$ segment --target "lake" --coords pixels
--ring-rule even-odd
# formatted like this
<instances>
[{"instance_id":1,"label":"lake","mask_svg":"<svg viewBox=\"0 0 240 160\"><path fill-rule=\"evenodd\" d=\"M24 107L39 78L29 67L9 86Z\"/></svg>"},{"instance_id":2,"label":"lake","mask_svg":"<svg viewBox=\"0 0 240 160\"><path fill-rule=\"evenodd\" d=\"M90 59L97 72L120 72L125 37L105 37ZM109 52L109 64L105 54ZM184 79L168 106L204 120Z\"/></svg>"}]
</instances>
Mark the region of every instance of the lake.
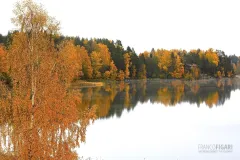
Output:
<instances>
[{"instance_id":1,"label":"lake","mask_svg":"<svg viewBox=\"0 0 240 160\"><path fill-rule=\"evenodd\" d=\"M157 160L162 159L169 160L216 159L219 160L240 159L240 107L239 103L240 93L240 79L203 80L193 81L169 80L143 80L123 82L106 82L105 87L87 88L83 88L79 90L83 93L83 104L87 107L97 105L96 113L97 117L94 123L88 126L86 134L86 142L81 144L80 148L76 149L77 153L85 158L103 160Z\"/></svg>"},{"instance_id":2,"label":"lake","mask_svg":"<svg viewBox=\"0 0 240 160\"><path fill-rule=\"evenodd\" d=\"M74 92L76 100L77 106L67 102L65 106L59 105L62 97L61 92L53 92L50 90L46 90L49 95L39 99L43 107L27 107L30 100L27 96L22 95L28 99L21 99L22 94L13 99L9 99L10 95L7 88L0 87L0 159L35 159L74 159L111 160L157 160L161 159L168 160L230 160L240 160L240 107L239 103L240 93L240 79L236 78L231 79L227 78L221 79L214 79L191 81L151 79L153 80L131 80L122 82L112 81L106 81L104 86L92 87L76 87L68 92ZM66 97L70 99L73 97Z\"/></svg>"}]
</instances>

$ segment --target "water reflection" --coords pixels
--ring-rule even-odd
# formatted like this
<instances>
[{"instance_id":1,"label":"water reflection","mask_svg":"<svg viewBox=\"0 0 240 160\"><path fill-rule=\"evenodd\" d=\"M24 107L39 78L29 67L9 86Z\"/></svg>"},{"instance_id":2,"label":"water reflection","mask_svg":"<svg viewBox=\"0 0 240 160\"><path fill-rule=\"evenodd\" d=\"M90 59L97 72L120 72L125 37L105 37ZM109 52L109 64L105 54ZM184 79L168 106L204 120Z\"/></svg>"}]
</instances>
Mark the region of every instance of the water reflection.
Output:
<instances>
[{"instance_id":1,"label":"water reflection","mask_svg":"<svg viewBox=\"0 0 240 160\"><path fill-rule=\"evenodd\" d=\"M41 98L41 103L33 108L29 106L30 99L21 99L25 95L12 95L13 93L8 90L9 89L0 83L0 155L0 159L73 159L77 159L78 155L74 150L79 144L85 140L85 133L87 127L95 117L95 111L96 107L92 106L91 108L80 108L82 101L82 95L75 91L68 91L75 95L74 100L78 107L72 103L72 96L63 95L61 91L57 92L53 89L45 92L45 96ZM71 101L66 100L70 97Z\"/></svg>"},{"instance_id":2,"label":"water reflection","mask_svg":"<svg viewBox=\"0 0 240 160\"><path fill-rule=\"evenodd\" d=\"M179 103L183 102L187 102L191 104L197 104L199 107L201 103L205 103L211 109L214 105L216 106L223 105L226 100L230 98L231 92L237 89L240 89L240 84L239 79L221 79L217 80L213 79L211 80L188 81L176 80L145 80L122 82L107 82L104 87L86 88L80 89L83 94L83 102L84 106L81 107L87 108L93 105L97 105L97 113L98 118L106 118L114 116L120 117L124 109L130 111L136 106L138 102L143 103L150 101L152 103L160 103L166 106L174 106Z\"/></svg>"},{"instance_id":3,"label":"water reflection","mask_svg":"<svg viewBox=\"0 0 240 160\"><path fill-rule=\"evenodd\" d=\"M48 96L41 97L41 101L40 105L33 108L28 107L29 99L21 99L28 96L13 96L9 89L0 83L0 159L78 159L74 148L79 147L80 142L85 141L85 135L87 126L96 118L106 118L114 116L121 117L124 110L131 111L139 102L144 103L148 102L157 104L160 103L166 106L174 106L179 103L186 102L199 105L204 102L209 108L216 106L223 105L227 99L229 99L233 90L240 89L240 84L239 79L221 79L219 80L201 80L192 82L188 81L174 80L145 80L122 82L106 82L105 86L101 87L85 88L80 88L70 92L74 95L74 100L77 105L73 105L72 97L68 97L72 101L66 101L66 96L60 92L52 89L47 89L43 91ZM64 99L67 103L62 103Z\"/></svg>"}]
</instances>

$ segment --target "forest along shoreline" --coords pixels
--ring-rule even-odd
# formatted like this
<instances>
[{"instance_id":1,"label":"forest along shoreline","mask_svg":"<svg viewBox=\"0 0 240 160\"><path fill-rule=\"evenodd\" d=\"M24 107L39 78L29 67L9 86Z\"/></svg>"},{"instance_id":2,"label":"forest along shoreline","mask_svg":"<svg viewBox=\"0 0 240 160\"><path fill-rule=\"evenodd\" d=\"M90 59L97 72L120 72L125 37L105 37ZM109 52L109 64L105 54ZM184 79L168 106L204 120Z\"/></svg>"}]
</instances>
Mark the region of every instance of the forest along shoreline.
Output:
<instances>
[{"instance_id":1,"label":"forest along shoreline","mask_svg":"<svg viewBox=\"0 0 240 160\"><path fill-rule=\"evenodd\" d=\"M54 69L65 62L69 66L63 71L68 73L64 76L73 75L75 79L90 81L115 80L119 81L131 79L146 79L150 78L171 79L182 79L191 80L213 78L233 77L238 74L240 74L240 57L233 55L226 55L224 51L210 48L209 50L193 49L188 51L180 49L173 49L169 50L163 49L156 49L152 48L151 51L146 51L138 53L135 52L134 48L128 46L125 48L120 40L98 39L97 38L91 39L76 37L68 37L59 34L55 35L44 35L52 41L51 44L53 54L56 53L62 58L58 65L54 65ZM9 67L6 67L9 53L10 53L13 42L21 33L20 31L13 31L4 36L0 35L0 79L3 81L11 79L9 71ZM101 84L93 84L97 86Z\"/></svg>"},{"instance_id":2,"label":"forest along shoreline","mask_svg":"<svg viewBox=\"0 0 240 160\"><path fill-rule=\"evenodd\" d=\"M240 79L240 75L236 75L232 77L214 78L216 77L206 76L205 74L205 76L195 80L187 80L183 78L179 79L175 79L171 78L171 79L156 78L138 79L126 79L121 81L105 80L77 80L71 83L70 89L90 88L95 87L103 87L107 84L105 83L114 82L126 82L149 81L172 81L177 80L189 82L198 82L202 80L219 80L232 79L236 78Z\"/></svg>"}]
</instances>

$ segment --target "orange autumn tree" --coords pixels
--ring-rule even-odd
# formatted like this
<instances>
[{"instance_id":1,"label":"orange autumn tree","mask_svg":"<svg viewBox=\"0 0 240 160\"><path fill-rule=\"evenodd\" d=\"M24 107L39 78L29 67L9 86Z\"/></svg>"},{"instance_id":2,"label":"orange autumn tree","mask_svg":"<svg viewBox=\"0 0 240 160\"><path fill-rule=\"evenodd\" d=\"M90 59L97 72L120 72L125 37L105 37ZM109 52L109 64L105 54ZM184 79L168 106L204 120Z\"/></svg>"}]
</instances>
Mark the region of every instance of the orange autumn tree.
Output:
<instances>
[{"instance_id":1,"label":"orange autumn tree","mask_svg":"<svg viewBox=\"0 0 240 160\"><path fill-rule=\"evenodd\" d=\"M102 64L101 65L102 67L101 68L102 72L101 70L103 76L102 77L106 78L104 79L109 79L110 77L111 72L105 68L109 68L111 64L112 60L111 58L111 54L108 48L105 44L100 43L98 44L97 45L96 51L98 52L101 59Z\"/></svg>"},{"instance_id":2,"label":"orange autumn tree","mask_svg":"<svg viewBox=\"0 0 240 160\"><path fill-rule=\"evenodd\" d=\"M84 48L86 47L81 46L83 47L78 47L77 49L80 54L82 61L82 69L84 78L89 79L91 79L92 78L93 70L91 63L91 61L90 57L89 57L86 49Z\"/></svg>"},{"instance_id":3,"label":"orange autumn tree","mask_svg":"<svg viewBox=\"0 0 240 160\"><path fill-rule=\"evenodd\" d=\"M115 76L111 76L111 75L116 70L115 68L117 67L114 67L115 65L112 60L111 58L111 54L107 46L101 43L97 43L99 44L96 44L95 50L90 54L91 62L93 70L93 78L102 78L109 79L111 77L111 79Z\"/></svg>"},{"instance_id":4,"label":"orange autumn tree","mask_svg":"<svg viewBox=\"0 0 240 160\"><path fill-rule=\"evenodd\" d=\"M125 70L125 77L126 79L129 78L130 73L129 69L130 65L130 59L131 61L129 53L125 53L124 56Z\"/></svg>"},{"instance_id":5,"label":"orange autumn tree","mask_svg":"<svg viewBox=\"0 0 240 160\"><path fill-rule=\"evenodd\" d=\"M111 53L109 51L108 47L105 45L101 43L98 43L96 49L97 52L99 52L99 55L102 61L102 64L108 66L110 65L111 59Z\"/></svg>"},{"instance_id":6,"label":"orange autumn tree","mask_svg":"<svg viewBox=\"0 0 240 160\"><path fill-rule=\"evenodd\" d=\"M0 73L3 72L7 72L7 63L6 56L6 52L3 46L0 45Z\"/></svg>"},{"instance_id":7,"label":"orange autumn tree","mask_svg":"<svg viewBox=\"0 0 240 160\"><path fill-rule=\"evenodd\" d=\"M14 11L15 15L12 22L20 29L17 33L13 35L13 40L11 45L7 54L7 60L9 67L9 73L13 81L11 91L6 90L5 96L1 96L0 101L0 107L1 111L7 111L8 114L1 115L0 123L2 128L1 131L1 140L6 141L8 138L8 144L1 143L1 147L4 146L2 150L6 153L13 153L13 156L17 159L77 159L77 154L72 150L79 145L80 141L84 140L86 128L91 118L94 118L94 108L90 109L80 121L80 126L78 123L78 115L77 104L81 103L81 95L76 92L67 89L72 80L81 70L81 62L79 56L78 49L69 42L65 42L61 46L58 51L54 48L54 44L52 39L52 35L57 34L59 30L59 23L47 15L46 11L40 6L30 0L26 0L21 3L17 3ZM4 132L4 126L10 128L9 132Z\"/></svg>"},{"instance_id":8,"label":"orange autumn tree","mask_svg":"<svg viewBox=\"0 0 240 160\"><path fill-rule=\"evenodd\" d=\"M160 70L160 71L164 74L160 76L166 77L166 76L169 71L169 69L171 65L171 53L167 50L162 50L164 49L159 50L159 48L156 52L156 56L158 61L158 66Z\"/></svg>"},{"instance_id":9,"label":"orange autumn tree","mask_svg":"<svg viewBox=\"0 0 240 160\"><path fill-rule=\"evenodd\" d=\"M123 81L125 76L124 71L122 70L120 70L118 74L118 80Z\"/></svg>"},{"instance_id":10,"label":"orange autumn tree","mask_svg":"<svg viewBox=\"0 0 240 160\"><path fill-rule=\"evenodd\" d=\"M93 51L90 56L91 58L91 62L93 70L93 78L101 78L101 76L102 76L100 71L99 71L102 66L102 60L100 56L99 52Z\"/></svg>"},{"instance_id":11,"label":"orange autumn tree","mask_svg":"<svg viewBox=\"0 0 240 160\"><path fill-rule=\"evenodd\" d=\"M210 48L210 49L207 50L205 54L206 58L209 62L210 63L216 66L218 66L219 60L219 58L216 51L212 51L214 50Z\"/></svg>"},{"instance_id":12,"label":"orange autumn tree","mask_svg":"<svg viewBox=\"0 0 240 160\"><path fill-rule=\"evenodd\" d=\"M179 55L178 54L178 50L172 50L171 61L172 64L170 65L173 67L173 71L171 72L170 73L173 78L182 78L184 74L184 66L182 62L181 63L181 59Z\"/></svg>"},{"instance_id":13,"label":"orange autumn tree","mask_svg":"<svg viewBox=\"0 0 240 160\"><path fill-rule=\"evenodd\" d=\"M75 46L73 42L74 41L66 41L62 43L60 47L60 51L58 54L56 65L53 69L55 69L56 67L57 72L62 74L58 74L62 77L59 78L66 83L70 83L73 79L73 78L82 76L83 75L82 70L82 63L81 54L81 50L80 46Z\"/></svg>"},{"instance_id":14,"label":"orange autumn tree","mask_svg":"<svg viewBox=\"0 0 240 160\"><path fill-rule=\"evenodd\" d=\"M31 107L34 107L35 105L37 89L41 87L39 84L40 80L45 74L49 75L53 73L54 63L53 45L50 41L51 34L57 33L59 28L59 23L54 20L54 18L48 16L46 12L41 7L34 3L30 0L26 0L21 3L17 3L14 11L15 17L11 19L15 25L19 27L19 32L13 38L13 44L10 49L8 59L9 57L10 69L10 74L14 82L14 86L16 83L19 84L13 87L19 87L19 89L30 90L25 92L30 95L31 103ZM49 67L50 72L42 72Z\"/></svg>"},{"instance_id":15,"label":"orange autumn tree","mask_svg":"<svg viewBox=\"0 0 240 160\"><path fill-rule=\"evenodd\" d=\"M113 61L111 61L110 66L110 78L111 80L115 80L117 76L117 71L118 71L116 66L115 65Z\"/></svg>"}]
</instances>

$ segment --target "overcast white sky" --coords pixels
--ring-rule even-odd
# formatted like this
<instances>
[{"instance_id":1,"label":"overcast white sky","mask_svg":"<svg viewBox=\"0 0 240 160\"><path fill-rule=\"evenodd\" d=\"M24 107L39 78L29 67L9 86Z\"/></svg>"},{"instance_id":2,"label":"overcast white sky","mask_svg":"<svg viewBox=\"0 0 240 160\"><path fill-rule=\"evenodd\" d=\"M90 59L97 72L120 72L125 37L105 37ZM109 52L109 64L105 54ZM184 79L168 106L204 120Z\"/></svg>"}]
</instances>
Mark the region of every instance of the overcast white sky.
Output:
<instances>
[{"instance_id":1,"label":"overcast white sky","mask_svg":"<svg viewBox=\"0 0 240 160\"><path fill-rule=\"evenodd\" d=\"M240 38L240 1L236 0L66 0L34 0L44 5L50 15L56 17L61 23L61 33L65 35L85 37L107 38L113 40L120 39L125 47L129 46L134 47L138 53L152 48L179 49L198 49L196 48L206 49L211 48L224 50L228 54L235 54L240 56L239 46ZM12 10L16 0L1 0L0 19L1 20L0 29L0 34L7 34L7 30L14 29L10 19L13 15Z\"/></svg>"}]
</instances>

